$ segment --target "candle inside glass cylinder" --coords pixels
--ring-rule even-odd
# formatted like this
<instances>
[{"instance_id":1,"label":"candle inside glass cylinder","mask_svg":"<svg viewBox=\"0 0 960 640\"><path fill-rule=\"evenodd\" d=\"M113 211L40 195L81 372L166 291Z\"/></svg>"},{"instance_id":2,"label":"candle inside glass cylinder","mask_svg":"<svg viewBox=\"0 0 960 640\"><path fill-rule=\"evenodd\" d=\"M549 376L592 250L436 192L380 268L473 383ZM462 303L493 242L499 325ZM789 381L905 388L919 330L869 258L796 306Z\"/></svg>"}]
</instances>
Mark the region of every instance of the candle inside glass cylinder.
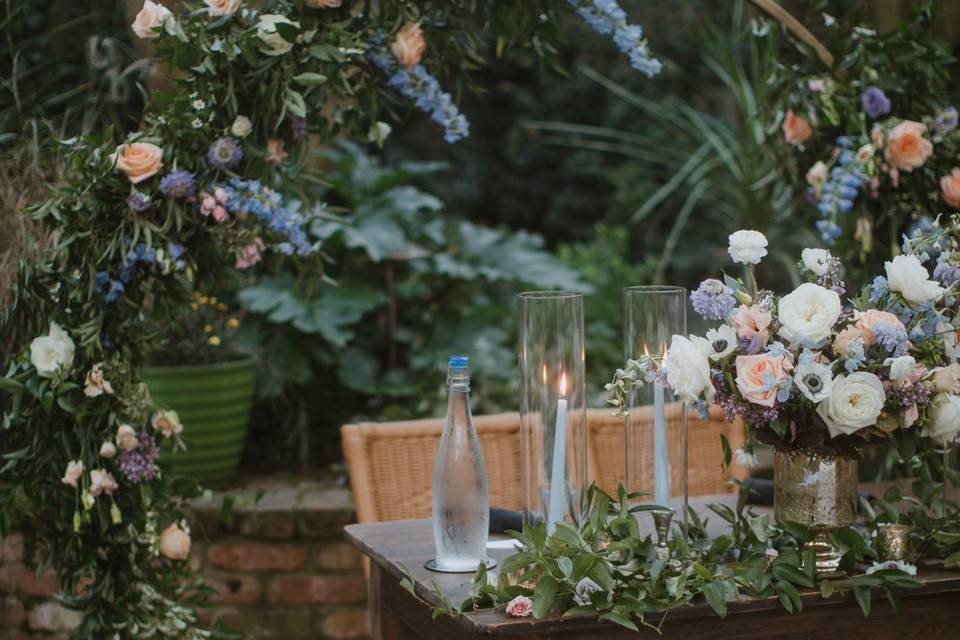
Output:
<instances>
[{"instance_id":1,"label":"candle inside glass cylinder","mask_svg":"<svg viewBox=\"0 0 960 640\"><path fill-rule=\"evenodd\" d=\"M564 500L566 492L565 467L567 401L566 396L566 374L561 374L559 390L560 397L557 403L557 410L554 435L554 447L552 461L547 524L548 533L552 533L557 523L564 520Z\"/></svg>"}]
</instances>

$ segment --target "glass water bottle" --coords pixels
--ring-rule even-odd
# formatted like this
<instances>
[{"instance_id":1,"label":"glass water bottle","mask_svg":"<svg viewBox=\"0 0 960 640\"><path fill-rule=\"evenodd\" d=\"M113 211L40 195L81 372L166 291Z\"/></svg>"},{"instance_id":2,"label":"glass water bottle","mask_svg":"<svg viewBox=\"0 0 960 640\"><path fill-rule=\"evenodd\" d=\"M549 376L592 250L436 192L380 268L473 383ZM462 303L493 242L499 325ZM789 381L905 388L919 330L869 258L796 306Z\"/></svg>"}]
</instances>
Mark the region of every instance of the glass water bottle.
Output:
<instances>
[{"instance_id":1,"label":"glass water bottle","mask_svg":"<svg viewBox=\"0 0 960 640\"><path fill-rule=\"evenodd\" d=\"M427 563L427 568L447 572L474 572L482 561L491 564L487 559L487 547L489 523L488 482L484 459L470 410L468 360L467 356L450 356L447 381L448 405L444 427L436 458L432 496L432 516L436 555L435 560Z\"/></svg>"}]
</instances>

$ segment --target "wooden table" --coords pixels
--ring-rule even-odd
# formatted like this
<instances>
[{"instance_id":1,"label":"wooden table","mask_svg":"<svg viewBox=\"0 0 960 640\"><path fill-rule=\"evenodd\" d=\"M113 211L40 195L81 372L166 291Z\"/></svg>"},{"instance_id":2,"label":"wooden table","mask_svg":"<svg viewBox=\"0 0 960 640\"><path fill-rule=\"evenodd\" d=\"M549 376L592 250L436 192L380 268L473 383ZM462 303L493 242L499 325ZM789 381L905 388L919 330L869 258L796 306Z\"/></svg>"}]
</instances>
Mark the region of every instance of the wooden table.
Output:
<instances>
[{"instance_id":1,"label":"wooden table","mask_svg":"<svg viewBox=\"0 0 960 640\"><path fill-rule=\"evenodd\" d=\"M447 598L458 604L467 596L470 574L443 574L427 571L422 564L435 554L430 520L410 520L346 526L347 539L371 559L369 591L374 640L450 640L502 636L516 640L601 638L605 640L636 639L639 635L618 626L591 618L563 618L557 613L541 620L508 618L502 610L489 609L456 616L442 616L433 621L429 605L438 603L430 584L436 581ZM670 612L664 626L663 638L715 639L838 640L909 640L960 639L960 572L921 568L919 576L924 588L901 591L903 614L896 613L886 599L876 593L869 618L864 619L850 592L837 592L824 601L817 590L803 593L804 611L799 614L788 614L775 599L730 603L728 616L721 620L703 600ZM415 576L417 599L399 585L405 572L403 566ZM507 550L490 550L490 555L500 561L511 553ZM655 637L655 632L643 630L640 636ZM732 497L710 500L728 502Z\"/></svg>"}]
</instances>

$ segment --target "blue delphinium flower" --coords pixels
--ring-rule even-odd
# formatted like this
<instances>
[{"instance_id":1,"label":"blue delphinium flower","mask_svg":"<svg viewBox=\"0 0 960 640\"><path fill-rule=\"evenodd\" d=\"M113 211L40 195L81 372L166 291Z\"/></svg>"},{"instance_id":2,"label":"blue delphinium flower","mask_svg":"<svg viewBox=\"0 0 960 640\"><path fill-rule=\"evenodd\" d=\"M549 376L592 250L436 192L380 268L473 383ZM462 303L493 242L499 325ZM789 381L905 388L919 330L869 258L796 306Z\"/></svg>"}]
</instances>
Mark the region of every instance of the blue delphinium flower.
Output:
<instances>
[{"instance_id":1,"label":"blue delphinium flower","mask_svg":"<svg viewBox=\"0 0 960 640\"><path fill-rule=\"evenodd\" d=\"M889 290L888 282L884 276L876 276L870 286L870 299L871 303L875 304L887 294Z\"/></svg>"},{"instance_id":2,"label":"blue delphinium flower","mask_svg":"<svg viewBox=\"0 0 960 640\"><path fill-rule=\"evenodd\" d=\"M936 133L941 134L946 133L958 127L958 112L956 108L952 106L949 106L936 116L933 127Z\"/></svg>"},{"instance_id":3,"label":"blue delphinium flower","mask_svg":"<svg viewBox=\"0 0 960 640\"><path fill-rule=\"evenodd\" d=\"M854 161L854 155L850 148L853 142L848 136L837 137L836 143L840 149L836 162L830 172L827 183L823 187L817 207L822 219L816 223L824 243L830 245L843 233L835 221L838 216L849 212L853 207L860 190L867 180L866 176Z\"/></svg>"},{"instance_id":4,"label":"blue delphinium flower","mask_svg":"<svg viewBox=\"0 0 960 640\"><path fill-rule=\"evenodd\" d=\"M279 243L275 248L280 251L289 255L295 254L304 255L313 251L312 244L304 229L305 218L296 208L286 204L279 193L255 180L246 181L235 178L225 185L213 185L212 189L221 188L227 193L226 209L234 213L249 214L265 224L268 229L284 237L285 241Z\"/></svg>"},{"instance_id":5,"label":"blue delphinium flower","mask_svg":"<svg viewBox=\"0 0 960 640\"><path fill-rule=\"evenodd\" d=\"M243 152L239 141L235 138L227 136L218 139L209 146L206 157L209 164L215 168L223 170L234 168L239 164L243 157Z\"/></svg>"},{"instance_id":6,"label":"blue delphinium flower","mask_svg":"<svg viewBox=\"0 0 960 640\"><path fill-rule=\"evenodd\" d=\"M648 43L644 37L642 28L638 25L627 24L627 15L615 0L568 0L570 5L575 8L576 12L593 30L602 35L610 35L618 49L628 57L631 67L651 78L662 71L661 62L651 56Z\"/></svg>"},{"instance_id":7,"label":"blue delphinium flower","mask_svg":"<svg viewBox=\"0 0 960 640\"><path fill-rule=\"evenodd\" d=\"M861 100L864 112L869 118L874 119L887 114L891 112L891 103L889 99L882 90L874 86L868 86L862 95Z\"/></svg>"},{"instance_id":8,"label":"blue delphinium flower","mask_svg":"<svg viewBox=\"0 0 960 640\"><path fill-rule=\"evenodd\" d=\"M940 282L945 286L949 287L960 282L960 253L954 252L945 252L940 255L936 266L933 272L933 278Z\"/></svg>"},{"instance_id":9,"label":"blue delphinium flower","mask_svg":"<svg viewBox=\"0 0 960 640\"><path fill-rule=\"evenodd\" d=\"M184 170L173 170L165 175L160 182L159 188L162 194L171 198L188 198L194 196L196 189L196 184L194 176L191 172Z\"/></svg>"},{"instance_id":10,"label":"blue delphinium flower","mask_svg":"<svg viewBox=\"0 0 960 640\"><path fill-rule=\"evenodd\" d=\"M895 357L906 355L908 348L908 336L905 330L900 327L896 327L883 323L879 323L873 327L873 331L876 341L882 348Z\"/></svg>"},{"instance_id":11,"label":"blue delphinium flower","mask_svg":"<svg viewBox=\"0 0 960 640\"><path fill-rule=\"evenodd\" d=\"M387 52L382 35L376 34L370 41L370 46L367 52L368 59L389 76L387 84L406 98L412 100L416 108L430 115L431 120L444 129L444 140L449 143L453 143L469 136L469 123L454 103L450 94L443 91L438 81L420 63L408 68L397 68L396 60Z\"/></svg>"},{"instance_id":12,"label":"blue delphinium flower","mask_svg":"<svg viewBox=\"0 0 960 640\"><path fill-rule=\"evenodd\" d=\"M845 369L849 373L853 373L859 369L865 363L866 357L863 344L859 341L853 343L851 347L850 354L844 364Z\"/></svg>"},{"instance_id":13,"label":"blue delphinium flower","mask_svg":"<svg viewBox=\"0 0 960 640\"><path fill-rule=\"evenodd\" d=\"M723 320L736 305L736 300L731 289L719 280L709 279L702 282L697 290L693 291L690 295L690 299L695 311L707 320Z\"/></svg>"}]
</instances>

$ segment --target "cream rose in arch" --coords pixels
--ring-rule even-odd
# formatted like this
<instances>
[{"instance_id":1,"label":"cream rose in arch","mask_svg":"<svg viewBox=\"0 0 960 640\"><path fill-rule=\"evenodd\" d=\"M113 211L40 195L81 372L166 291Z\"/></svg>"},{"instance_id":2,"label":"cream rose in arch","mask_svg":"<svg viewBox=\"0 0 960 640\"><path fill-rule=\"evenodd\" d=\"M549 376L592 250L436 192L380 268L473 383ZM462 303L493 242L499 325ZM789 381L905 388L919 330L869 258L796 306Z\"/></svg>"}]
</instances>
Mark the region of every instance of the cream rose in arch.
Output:
<instances>
[{"instance_id":1,"label":"cream rose in arch","mask_svg":"<svg viewBox=\"0 0 960 640\"><path fill-rule=\"evenodd\" d=\"M169 9L160 3L150 0L146 0L131 26L132 31L141 39L152 39L158 37L167 19L172 19L172 14Z\"/></svg>"},{"instance_id":2,"label":"cream rose in arch","mask_svg":"<svg viewBox=\"0 0 960 640\"><path fill-rule=\"evenodd\" d=\"M208 8L209 15L214 16L227 16L235 14L243 4L243 0L204 0L204 2Z\"/></svg>"},{"instance_id":3,"label":"cream rose in arch","mask_svg":"<svg viewBox=\"0 0 960 640\"><path fill-rule=\"evenodd\" d=\"M930 274L915 255L899 255L894 257L892 261L885 262L885 267L889 289L900 294L908 303L919 305L938 300L944 295L944 289L935 281L930 279Z\"/></svg>"},{"instance_id":4,"label":"cream rose in arch","mask_svg":"<svg viewBox=\"0 0 960 640\"><path fill-rule=\"evenodd\" d=\"M411 22L405 24L396 34L394 41L389 48L401 66L409 68L419 63L426 48L426 42L420 24Z\"/></svg>"},{"instance_id":5,"label":"cream rose in arch","mask_svg":"<svg viewBox=\"0 0 960 640\"><path fill-rule=\"evenodd\" d=\"M277 56L285 54L292 49L293 43L285 39L278 31L278 24L284 24L300 30L300 24L280 14L261 14L257 26L257 37L260 39L262 46L261 48L265 54L272 56Z\"/></svg>"},{"instance_id":6,"label":"cream rose in arch","mask_svg":"<svg viewBox=\"0 0 960 640\"><path fill-rule=\"evenodd\" d=\"M73 341L63 329L55 323L51 322L48 335L35 338L30 344L30 354L31 362L41 377L50 378L63 370L69 370L73 363L75 352L75 346Z\"/></svg>"},{"instance_id":7,"label":"cream rose in arch","mask_svg":"<svg viewBox=\"0 0 960 640\"><path fill-rule=\"evenodd\" d=\"M923 166L933 151L933 144L923 136L926 132L926 125L913 121L905 120L892 129L888 137L885 149L885 158L889 164L901 171L911 172L915 169Z\"/></svg>"},{"instance_id":8,"label":"cream rose in arch","mask_svg":"<svg viewBox=\"0 0 960 640\"><path fill-rule=\"evenodd\" d=\"M153 143L135 142L118 146L114 154L109 157L117 168L124 173L132 184L137 184L157 174L163 166L163 149Z\"/></svg>"},{"instance_id":9,"label":"cream rose in arch","mask_svg":"<svg viewBox=\"0 0 960 640\"><path fill-rule=\"evenodd\" d=\"M776 403L776 399L780 386L788 376L788 371L793 367L789 356L775 356L764 352L764 354L738 356L735 361L737 375L735 381L737 388L746 400L754 404L771 407Z\"/></svg>"},{"instance_id":10,"label":"cream rose in arch","mask_svg":"<svg viewBox=\"0 0 960 640\"><path fill-rule=\"evenodd\" d=\"M336 8L342 6L342 0L305 0L305 6L312 8Z\"/></svg>"},{"instance_id":11,"label":"cream rose in arch","mask_svg":"<svg viewBox=\"0 0 960 640\"><path fill-rule=\"evenodd\" d=\"M777 310L778 318L781 324L780 335L792 343L812 347L828 339L832 334L832 329L840 317L842 307L839 295L834 291L812 283L804 283L780 300Z\"/></svg>"},{"instance_id":12,"label":"cream rose in arch","mask_svg":"<svg viewBox=\"0 0 960 640\"><path fill-rule=\"evenodd\" d=\"M182 432L183 426L176 411L169 410L155 412L151 420L151 424L154 430L160 432L164 438L169 438Z\"/></svg>"},{"instance_id":13,"label":"cream rose in arch","mask_svg":"<svg viewBox=\"0 0 960 640\"><path fill-rule=\"evenodd\" d=\"M817 190L818 194L826 183L828 176L828 166L822 161L818 161L813 165L812 165L806 174L806 180L809 186L810 186Z\"/></svg>"},{"instance_id":14,"label":"cream rose in arch","mask_svg":"<svg viewBox=\"0 0 960 640\"><path fill-rule=\"evenodd\" d=\"M113 395L113 389L111 383L105 379L102 368L104 363L96 363L91 368L86 377L85 382L84 394L88 397L97 397L104 394Z\"/></svg>"},{"instance_id":15,"label":"cream rose in arch","mask_svg":"<svg viewBox=\"0 0 960 640\"><path fill-rule=\"evenodd\" d=\"M178 561L184 561L189 558L191 543L190 531L186 524L178 525L177 523L173 523L166 528L160 535L159 543L160 553L165 557L171 560Z\"/></svg>"},{"instance_id":16,"label":"cream rose in arch","mask_svg":"<svg viewBox=\"0 0 960 640\"><path fill-rule=\"evenodd\" d=\"M834 380L832 390L829 396L817 406L817 412L826 424L832 438L842 435L850 435L875 424L880 416L886 399L882 383L876 375L868 372L857 372L847 375L838 375Z\"/></svg>"},{"instance_id":17,"label":"cream rose in arch","mask_svg":"<svg viewBox=\"0 0 960 640\"><path fill-rule=\"evenodd\" d=\"M231 126L231 133L235 136L243 138L249 135L252 130L252 123L250 119L243 115L238 115L235 119Z\"/></svg>"}]
</instances>

